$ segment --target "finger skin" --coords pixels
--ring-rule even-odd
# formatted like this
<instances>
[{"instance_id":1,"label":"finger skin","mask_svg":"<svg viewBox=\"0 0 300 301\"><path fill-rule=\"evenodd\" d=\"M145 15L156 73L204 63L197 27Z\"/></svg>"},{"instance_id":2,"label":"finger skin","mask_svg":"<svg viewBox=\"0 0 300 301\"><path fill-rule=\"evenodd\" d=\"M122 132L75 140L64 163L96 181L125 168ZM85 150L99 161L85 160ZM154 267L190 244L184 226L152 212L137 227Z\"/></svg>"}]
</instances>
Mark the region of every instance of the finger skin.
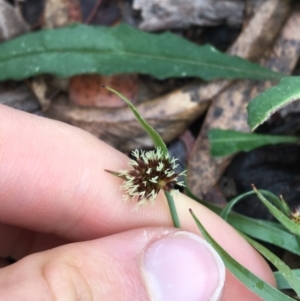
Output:
<instances>
[{"instance_id":1,"label":"finger skin","mask_svg":"<svg viewBox=\"0 0 300 301\"><path fill-rule=\"evenodd\" d=\"M120 179L104 172L104 169L115 170L127 168L127 158L119 152L87 133L83 131L59 122L20 112L0 105L0 199L1 205L0 222L46 233L54 234L62 238L74 241L87 240L105 236L131 229L149 226L172 226L171 220L166 201L162 193L158 196L155 206L147 206L140 208L138 212L132 210L136 205L131 202L125 203L121 201L122 193L119 189ZM198 230L188 211L191 207L195 213L209 232L225 250L246 267L262 278L274 284L274 279L270 270L264 260L225 222L206 208L185 196L180 194L175 200L181 223L182 229L199 234ZM237 291L243 293L243 300L247 300L244 287L234 278L230 277L227 281L224 300L232 300Z\"/></svg>"},{"instance_id":2,"label":"finger skin","mask_svg":"<svg viewBox=\"0 0 300 301\"><path fill-rule=\"evenodd\" d=\"M56 247L71 242L55 235L50 234L37 232L14 226L4 224L0 224L0 242L5 242L0 245L0 257L5 258L10 257L14 259L14 260L18 260L27 255L33 253L42 251Z\"/></svg>"},{"instance_id":3,"label":"finger skin","mask_svg":"<svg viewBox=\"0 0 300 301\"><path fill-rule=\"evenodd\" d=\"M129 301L136 300L147 301L148 299L140 271L141 254L145 248L160 237L175 232L173 228L146 228L133 230L91 241L70 244L47 251L28 256L13 265L0 270L0 299L6 301L16 300L29 301L49 300L53 301L100 300L116 300Z\"/></svg>"}]
</instances>

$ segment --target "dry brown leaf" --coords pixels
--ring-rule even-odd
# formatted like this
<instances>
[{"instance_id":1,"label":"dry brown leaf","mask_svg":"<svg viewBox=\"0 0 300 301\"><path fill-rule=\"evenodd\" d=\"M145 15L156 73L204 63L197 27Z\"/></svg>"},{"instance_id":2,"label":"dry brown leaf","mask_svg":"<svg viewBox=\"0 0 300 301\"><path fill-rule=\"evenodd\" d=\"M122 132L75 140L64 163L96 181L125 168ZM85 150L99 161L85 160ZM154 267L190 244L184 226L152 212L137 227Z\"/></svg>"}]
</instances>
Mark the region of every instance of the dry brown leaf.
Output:
<instances>
[{"instance_id":1,"label":"dry brown leaf","mask_svg":"<svg viewBox=\"0 0 300 301\"><path fill-rule=\"evenodd\" d=\"M128 107L120 108L107 108L103 109L95 108L82 108L68 105L66 97L60 96L51 106L47 113L48 117L64 121L87 130L102 140L118 149L126 152L136 148L147 147L152 147L153 145L151 140L136 120L132 112ZM207 107L206 103L199 104L192 101L189 93L184 96L186 97L165 99L163 98L150 101L137 105L137 108L145 119L157 130L165 141L169 142L182 133L197 116L202 113Z\"/></svg>"},{"instance_id":2,"label":"dry brown leaf","mask_svg":"<svg viewBox=\"0 0 300 301\"><path fill-rule=\"evenodd\" d=\"M231 55L236 55L251 61L258 61L264 53L274 41L287 18L288 18L291 8L291 0L263 0L260 6L253 6L253 9L258 9L249 13L252 19L246 20L246 24L241 33L233 45L228 49L227 53ZM202 84L197 92L199 99L211 99L231 84L231 81L225 80L218 80L210 83Z\"/></svg>"},{"instance_id":3,"label":"dry brown leaf","mask_svg":"<svg viewBox=\"0 0 300 301\"><path fill-rule=\"evenodd\" d=\"M137 77L134 75L125 75L103 76L95 74L90 75L81 75L72 77L70 81L69 92L70 100L75 104L82 106L107 107L119 107L126 106L125 102L118 97L118 96L107 90L102 88L102 84L112 87L121 93L135 103L137 95L138 90L138 86Z\"/></svg>"},{"instance_id":4,"label":"dry brown leaf","mask_svg":"<svg viewBox=\"0 0 300 301\"><path fill-rule=\"evenodd\" d=\"M209 145L207 136L208 130L212 128L233 129L241 131L250 131L247 123L246 106L251 99L273 83L267 81L256 84L250 81L238 81L231 86L214 100L207 114L203 127L199 136L196 141L189 164L188 180L188 184L193 193L198 196L209 200L219 204L225 201L216 184L219 178L230 161L232 157L220 158L212 158L209 153ZM300 38L298 31L300 24L300 10L295 10L286 23L271 51L267 53L266 58L262 59L264 65L274 70L287 73L291 73L297 62L300 54Z\"/></svg>"},{"instance_id":5,"label":"dry brown leaf","mask_svg":"<svg viewBox=\"0 0 300 301\"><path fill-rule=\"evenodd\" d=\"M46 0L45 5L43 17L43 27L48 28L54 28L66 26L75 22L82 22L82 14L79 0Z\"/></svg>"},{"instance_id":6,"label":"dry brown leaf","mask_svg":"<svg viewBox=\"0 0 300 301\"><path fill-rule=\"evenodd\" d=\"M45 112L49 107L51 103L51 99L47 97L47 94L48 86L44 78L45 77L40 76L35 78L30 82L29 81L29 85L32 91L37 98L41 106L43 112Z\"/></svg>"}]
</instances>

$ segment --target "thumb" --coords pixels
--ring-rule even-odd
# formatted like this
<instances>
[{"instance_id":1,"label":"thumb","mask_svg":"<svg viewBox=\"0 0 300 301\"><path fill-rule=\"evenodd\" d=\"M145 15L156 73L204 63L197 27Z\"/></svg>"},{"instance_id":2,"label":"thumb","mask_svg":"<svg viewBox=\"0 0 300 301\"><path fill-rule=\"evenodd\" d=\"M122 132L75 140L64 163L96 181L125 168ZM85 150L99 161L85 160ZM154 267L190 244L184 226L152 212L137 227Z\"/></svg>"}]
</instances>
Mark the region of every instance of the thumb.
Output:
<instances>
[{"instance_id":1,"label":"thumb","mask_svg":"<svg viewBox=\"0 0 300 301\"><path fill-rule=\"evenodd\" d=\"M210 245L201 238L193 234L169 228L146 228L132 230L96 240L69 244L47 251L30 255L10 266L0 269L0 300L15 300L29 301L50 300L62 301L73 300L117 300L130 301L134 300L167 301L175 301L220 300L225 278L225 268L220 258Z\"/></svg>"}]
</instances>

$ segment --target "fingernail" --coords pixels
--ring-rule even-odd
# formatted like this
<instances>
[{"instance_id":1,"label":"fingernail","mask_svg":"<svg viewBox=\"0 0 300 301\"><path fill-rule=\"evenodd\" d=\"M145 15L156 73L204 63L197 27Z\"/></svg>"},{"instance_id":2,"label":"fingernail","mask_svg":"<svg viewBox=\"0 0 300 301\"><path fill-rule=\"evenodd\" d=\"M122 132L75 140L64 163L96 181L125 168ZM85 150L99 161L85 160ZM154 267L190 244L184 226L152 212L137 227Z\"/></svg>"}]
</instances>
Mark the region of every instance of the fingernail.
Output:
<instances>
[{"instance_id":1,"label":"fingernail","mask_svg":"<svg viewBox=\"0 0 300 301\"><path fill-rule=\"evenodd\" d=\"M180 231L163 237L149 245L143 256L142 263L142 269L143 277L150 301L207 301L205 300L215 301L220 300L225 279L225 267L223 262L217 253L207 242L197 235L187 232Z\"/></svg>"}]
</instances>

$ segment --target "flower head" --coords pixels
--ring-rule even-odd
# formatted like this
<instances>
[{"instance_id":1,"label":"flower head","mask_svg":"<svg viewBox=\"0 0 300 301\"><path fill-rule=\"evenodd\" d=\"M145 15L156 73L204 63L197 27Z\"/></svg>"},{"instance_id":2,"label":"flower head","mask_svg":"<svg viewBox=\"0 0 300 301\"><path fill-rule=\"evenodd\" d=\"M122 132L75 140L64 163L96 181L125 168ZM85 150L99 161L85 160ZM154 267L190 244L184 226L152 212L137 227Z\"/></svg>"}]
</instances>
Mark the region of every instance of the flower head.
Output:
<instances>
[{"instance_id":1,"label":"flower head","mask_svg":"<svg viewBox=\"0 0 300 301\"><path fill-rule=\"evenodd\" d=\"M136 150L131 153L137 160L129 160L130 170L122 170L116 173L118 176L124 179L123 185L121 185L121 189L125 191L124 199L127 200L132 199L136 199L139 205L143 204L148 201L154 201L158 193L161 189L173 193L175 185L184 186L184 182L178 180L178 177L185 175L185 171L180 173L176 173L175 170L179 164L176 164L177 159L173 158L171 160L169 154L162 153L164 152L159 148L148 152Z\"/></svg>"}]
</instances>

